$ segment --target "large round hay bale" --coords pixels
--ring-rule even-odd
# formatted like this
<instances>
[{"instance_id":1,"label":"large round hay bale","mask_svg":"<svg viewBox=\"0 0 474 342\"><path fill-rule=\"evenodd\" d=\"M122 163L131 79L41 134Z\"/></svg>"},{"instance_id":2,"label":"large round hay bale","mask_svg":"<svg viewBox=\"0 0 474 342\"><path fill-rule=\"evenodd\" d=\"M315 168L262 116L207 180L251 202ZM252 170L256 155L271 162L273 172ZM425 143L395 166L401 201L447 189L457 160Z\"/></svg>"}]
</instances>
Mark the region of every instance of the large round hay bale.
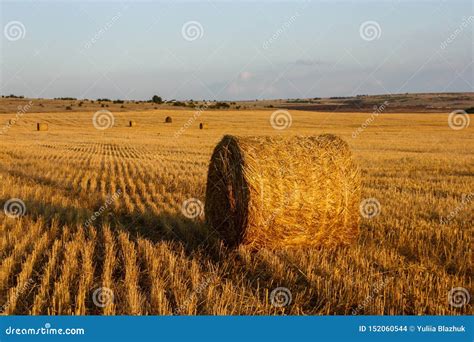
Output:
<instances>
[{"instance_id":1,"label":"large round hay bale","mask_svg":"<svg viewBox=\"0 0 474 342\"><path fill-rule=\"evenodd\" d=\"M209 126L205 123L200 123L199 125L199 129L207 129L208 127Z\"/></svg>"},{"instance_id":2,"label":"large round hay bale","mask_svg":"<svg viewBox=\"0 0 474 342\"><path fill-rule=\"evenodd\" d=\"M48 131L48 124L44 123L37 123L37 131Z\"/></svg>"},{"instance_id":3,"label":"large round hay bale","mask_svg":"<svg viewBox=\"0 0 474 342\"><path fill-rule=\"evenodd\" d=\"M129 127L135 127L136 126L136 122L134 120L130 120L129 123Z\"/></svg>"},{"instance_id":4,"label":"large round hay bale","mask_svg":"<svg viewBox=\"0 0 474 342\"><path fill-rule=\"evenodd\" d=\"M168 115L165 119L165 123L172 123L172 118L169 116Z\"/></svg>"},{"instance_id":5,"label":"large round hay bale","mask_svg":"<svg viewBox=\"0 0 474 342\"><path fill-rule=\"evenodd\" d=\"M235 246L241 243L256 247L279 248L289 246L331 246L350 243L357 237L359 229L360 178L359 171L354 163L347 143L333 135L323 135L315 137L237 137L228 135L223 138L215 148L210 162L207 183L205 208L206 220L210 228L217 231L227 245Z\"/></svg>"}]
</instances>

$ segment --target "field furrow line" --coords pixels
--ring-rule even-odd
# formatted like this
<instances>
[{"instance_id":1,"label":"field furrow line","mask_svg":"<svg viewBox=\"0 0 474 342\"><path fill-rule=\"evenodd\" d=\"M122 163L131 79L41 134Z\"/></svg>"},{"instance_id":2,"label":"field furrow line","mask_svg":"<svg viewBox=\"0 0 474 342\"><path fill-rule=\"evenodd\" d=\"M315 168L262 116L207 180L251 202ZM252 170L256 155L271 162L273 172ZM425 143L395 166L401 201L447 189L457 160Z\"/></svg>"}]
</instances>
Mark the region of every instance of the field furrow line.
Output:
<instances>
[{"instance_id":1,"label":"field furrow line","mask_svg":"<svg viewBox=\"0 0 474 342\"><path fill-rule=\"evenodd\" d=\"M18 241L11 253L7 257L3 259L0 268L0 291L2 302L4 301L4 291L5 291L12 286L11 279L13 278L25 255L29 254L35 243L42 231L42 221L31 223L29 234L23 234L20 230L21 238L16 241ZM18 224L24 227L26 220L22 220Z\"/></svg>"},{"instance_id":2,"label":"field furrow line","mask_svg":"<svg viewBox=\"0 0 474 342\"><path fill-rule=\"evenodd\" d=\"M121 292L124 296L123 300L124 312L133 315L137 315L141 314L144 300L140 291L139 284L140 269L137 263L137 251L134 242L130 240L128 235L124 232L120 232L118 238L121 251L121 256L124 266L124 278L123 287Z\"/></svg>"},{"instance_id":3,"label":"field furrow line","mask_svg":"<svg viewBox=\"0 0 474 342\"><path fill-rule=\"evenodd\" d=\"M145 302L146 314L157 315L168 315L172 313L171 307L166 295L166 285L164 280L161 276L162 270L161 258L155 250L155 247L147 240L139 239L137 243L140 257L146 271L146 276L144 290L143 292L147 299Z\"/></svg>"},{"instance_id":4,"label":"field furrow line","mask_svg":"<svg viewBox=\"0 0 474 342\"><path fill-rule=\"evenodd\" d=\"M102 228L102 240L103 246L101 246L103 251L102 275L101 280L99 285L106 291L110 290L113 296L108 298L107 302L101 303L104 307L96 309L101 311L104 315L114 315L116 312L116 297L118 286L114 276L117 265L117 245L112 231L111 230L109 225L104 225Z\"/></svg>"},{"instance_id":5,"label":"field furrow line","mask_svg":"<svg viewBox=\"0 0 474 342\"><path fill-rule=\"evenodd\" d=\"M45 314L45 309L48 304L48 300L50 295L52 286L54 285L54 281L57 277L59 266L60 259L63 253L63 243L62 238L54 241L53 245L49 253L49 259L46 265L43 270L43 275L40 282L38 291L36 294L32 307L29 312L30 315L38 315Z\"/></svg>"},{"instance_id":6,"label":"field furrow line","mask_svg":"<svg viewBox=\"0 0 474 342\"><path fill-rule=\"evenodd\" d=\"M8 303L6 313L9 314L20 314L28 312L28 303L23 303L23 307L17 309L17 303L27 297L35 284L35 280L33 274L34 269L40 267L42 255L46 251L50 241L52 240L51 234L55 235L55 232L45 231L39 239L35 243L35 247L31 253L26 258L21 267L21 271L18 275L16 281L16 286L10 288L7 303Z\"/></svg>"},{"instance_id":7,"label":"field furrow line","mask_svg":"<svg viewBox=\"0 0 474 342\"><path fill-rule=\"evenodd\" d=\"M79 257L84 241L84 234L83 230L80 226L75 233L69 233L74 235L71 241L67 242L65 246L65 252L59 278L55 283L50 308L48 308L48 315L54 315L73 314L75 310L74 301L79 276L76 271L77 271L79 264Z\"/></svg>"},{"instance_id":8,"label":"field furrow line","mask_svg":"<svg viewBox=\"0 0 474 342\"><path fill-rule=\"evenodd\" d=\"M80 277L78 290L76 296L75 305L75 315L84 315L88 313L88 304L90 303L88 295L90 292L93 283L94 277L94 265L93 258L97 235L96 230L90 227L88 231L88 237L85 242L81 250L81 258Z\"/></svg>"}]
</instances>

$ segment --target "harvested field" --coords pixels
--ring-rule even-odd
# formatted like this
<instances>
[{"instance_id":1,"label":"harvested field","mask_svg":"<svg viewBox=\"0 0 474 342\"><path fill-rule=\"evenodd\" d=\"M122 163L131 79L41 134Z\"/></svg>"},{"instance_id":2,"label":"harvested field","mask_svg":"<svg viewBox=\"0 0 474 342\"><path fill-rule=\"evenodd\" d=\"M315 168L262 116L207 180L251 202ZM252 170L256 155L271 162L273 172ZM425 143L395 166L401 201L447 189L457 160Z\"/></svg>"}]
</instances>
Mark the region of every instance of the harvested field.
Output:
<instances>
[{"instance_id":1,"label":"harvested field","mask_svg":"<svg viewBox=\"0 0 474 342\"><path fill-rule=\"evenodd\" d=\"M275 130L268 121L273 111L205 111L202 115L213 127L204 133L194 127L182 129L193 115L193 110L160 110L134 113L114 112L115 126L102 130L94 129L91 112L25 114L6 129L0 139L1 204L11 209L0 212L0 306L5 314L192 314L295 314L373 314L472 314L472 303L459 308L448 305L448 292L454 287L463 287L473 293L472 242L474 185L474 135L472 126L455 131L448 126L448 114L380 114L361 130L370 113L319 113L292 111L292 125L285 130ZM346 140L361 170L362 194L359 238L353 244L332 249L322 247L269 249L263 247L254 251L244 245L234 249L227 248L206 228L203 214L208 166L213 149L225 134L248 136L256 134L255 126L259 135L274 136L336 134ZM278 287L285 287L291 292L291 301L284 306L272 305L271 294ZM16 114L0 115L0 125L5 126ZM48 132L36 132L36 122L49 124ZM140 124L139 131L128 128L131 118ZM163 124L166 116L173 117L172 123Z\"/></svg>"}]
</instances>

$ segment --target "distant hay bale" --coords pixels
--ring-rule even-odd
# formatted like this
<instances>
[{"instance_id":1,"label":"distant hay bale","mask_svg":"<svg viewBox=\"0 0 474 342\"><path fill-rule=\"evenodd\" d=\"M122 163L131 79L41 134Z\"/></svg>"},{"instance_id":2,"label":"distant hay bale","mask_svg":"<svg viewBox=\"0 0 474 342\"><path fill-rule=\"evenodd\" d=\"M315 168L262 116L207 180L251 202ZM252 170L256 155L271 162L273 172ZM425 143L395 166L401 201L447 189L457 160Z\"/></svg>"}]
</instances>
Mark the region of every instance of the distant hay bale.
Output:
<instances>
[{"instance_id":1,"label":"distant hay bale","mask_svg":"<svg viewBox=\"0 0 474 342\"><path fill-rule=\"evenodd\" d=\"M44 123L37 123L37 131L48 131L48 124Z\"/></svg>"},{"instance_id":2,"label":"distant hay bale","mask_svg":"<svg viewBox=\"0 0 474 342\"><path fill-rule=\"evenodd\" d=\"M136 126L136 122L134 120L130 120L129 123L129 127L135 127Z\"/></svg>"},{"instance_id":3,"label":"distant hay bale","mask_svg":"<svg viewBox=\"0 0 474 342\"><path fill-rule=\"evenodd\" d=\"M330 134L313 137L238 137L227 135L216 146L210 161L207 182L205 210L207 223L213 231L217 231L227 245L234 246L242 243L250 246L276 248L291 246L332 246L350 243L356 239L359 229L360 178L359 171L354 163L347 143L335 136Z\"/></svg>"},{"instance_id":4,"label":"distant hay bale","mask_svg":"<svg viewBox=\"0 0 474 342\"><path fill-rule=\"evenodd\" d=\"M199 126L200 129L204 129L208 128L208 125L204 123L200 123Z\"/></svg>"},{"instance_id":5,"label":"distant hay bale","mask_svg":"<svg viewBox=\"0 0 474 342\"><path fill-rule=\"evenodd\" d=\"M168 115L165 119L165 123L172 123L172 118L169 116Z\"/></svg>"}]
</instances>

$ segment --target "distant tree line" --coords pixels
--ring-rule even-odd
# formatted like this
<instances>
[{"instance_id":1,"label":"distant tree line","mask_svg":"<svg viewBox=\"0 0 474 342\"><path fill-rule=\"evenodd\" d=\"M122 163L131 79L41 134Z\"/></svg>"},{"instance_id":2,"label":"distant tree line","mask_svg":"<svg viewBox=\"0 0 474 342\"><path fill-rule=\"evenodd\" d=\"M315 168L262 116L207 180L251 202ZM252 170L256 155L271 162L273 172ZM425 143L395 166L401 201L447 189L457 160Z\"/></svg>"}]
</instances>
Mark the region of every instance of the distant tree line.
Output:
<instances>
[{"instance_id":1,"label":"distant tree line","mask_svg":"<svg viewBox=\"0 0 474 342\"><path fill-rule=\"evenodd\" d=\"M13 94L9 94L11 95L2 95L2 98L18 98L22 99L25 97L23 96L17 96Z\"/></svg>"}]
</instances>

